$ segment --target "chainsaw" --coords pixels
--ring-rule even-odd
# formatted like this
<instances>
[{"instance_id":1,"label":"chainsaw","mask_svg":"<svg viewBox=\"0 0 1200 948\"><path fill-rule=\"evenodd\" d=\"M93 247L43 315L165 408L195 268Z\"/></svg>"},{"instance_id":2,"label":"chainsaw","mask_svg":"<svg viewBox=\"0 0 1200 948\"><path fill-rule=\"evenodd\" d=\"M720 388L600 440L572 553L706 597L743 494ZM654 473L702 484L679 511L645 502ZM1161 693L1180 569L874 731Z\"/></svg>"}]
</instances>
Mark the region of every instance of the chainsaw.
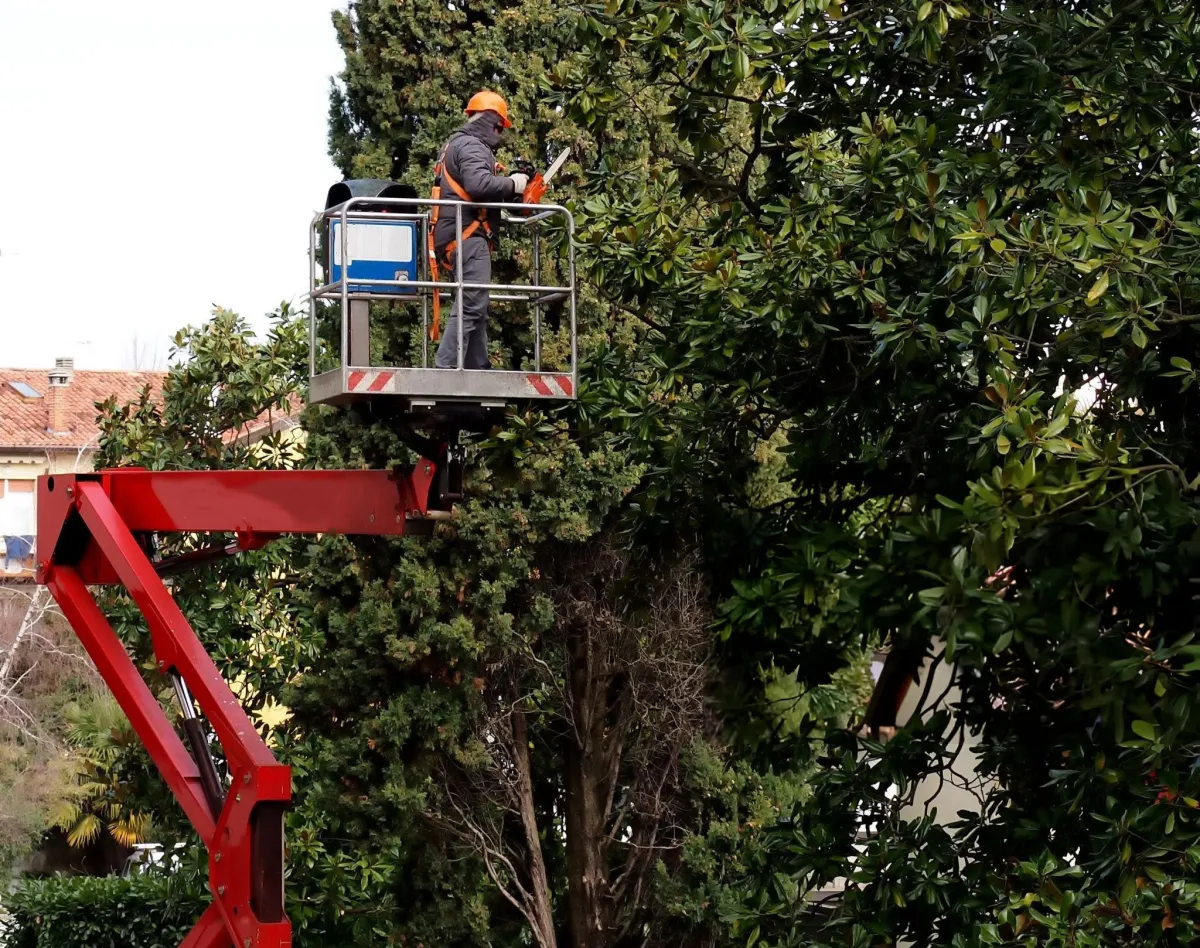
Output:
<instances>
[{"instance_id":1,"label":"chainsaw","mask_svg":"<svg viewBox=\"0 0 1200 948\"><path fill-rule=\"evenodd\" d=\"M550 182L564 164L571 152L569 148L561 153L544 173L538 173L532 163L524 159L520 159L514 163L515 170L528 176L530 180L522 195L522 202L529 204L539 204L544 196Z\"/></svg>"}]
</instances>

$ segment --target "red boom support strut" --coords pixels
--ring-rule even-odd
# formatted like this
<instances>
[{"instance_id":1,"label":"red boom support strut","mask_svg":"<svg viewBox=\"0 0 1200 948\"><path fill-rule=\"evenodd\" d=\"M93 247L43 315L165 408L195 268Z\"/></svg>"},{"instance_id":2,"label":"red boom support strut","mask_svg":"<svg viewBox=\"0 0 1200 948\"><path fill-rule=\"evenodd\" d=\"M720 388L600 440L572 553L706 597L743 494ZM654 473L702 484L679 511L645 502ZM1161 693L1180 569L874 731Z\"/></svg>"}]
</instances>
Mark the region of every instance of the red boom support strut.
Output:
<instances>
[{"instance_id":1,"label":"red boom support strut","mask_svg":"<svg viewBox=\"0 0 1200 948\"><path fill-rule=\"evenodd\" d=\"M215 666L160 578L165 566L148 556L147 536L160 532L225 532L239 535L230 551L254 549L283 533L398 535L427 520L450 494L435 487L440 465L423 459L413 469L394 474L382 471L226 471L158 472L124 468L87 475L42 476L38 486L38 581L49 588L208 849L212 903L185 940L183 948L289 948L292 931L284 909L284 812L291 798L290 769L277 762ZM170 677L183 707L188 749L103 614L88 585L123 584L146 619L159 670ZM192 695L223 748L228 766L228 787L218 777L195 714Z\"/></svg>"}]
</instances>

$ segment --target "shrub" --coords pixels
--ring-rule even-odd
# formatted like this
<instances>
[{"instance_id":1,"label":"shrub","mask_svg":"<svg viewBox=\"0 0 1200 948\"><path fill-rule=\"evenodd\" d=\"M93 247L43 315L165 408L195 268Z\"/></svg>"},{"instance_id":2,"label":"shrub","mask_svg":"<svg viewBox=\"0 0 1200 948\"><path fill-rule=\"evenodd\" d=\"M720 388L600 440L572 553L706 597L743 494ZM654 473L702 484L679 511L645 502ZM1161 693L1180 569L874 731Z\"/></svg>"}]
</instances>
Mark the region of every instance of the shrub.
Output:
<instances>
[{"instance_id":1,"label":"shrub","mask_svg":"<svg viewBox=\"0 0 1200 948\"><path fill-rule=\"evenodd\" d=\"M26 880L9 896L7 908L10 917L0 921L0 947L16 948L177 948L207 905L207 898L193 882L159 875L146 875L127 879L116 877L71 877L46 880Z\"/></svg>"}]
</instances>

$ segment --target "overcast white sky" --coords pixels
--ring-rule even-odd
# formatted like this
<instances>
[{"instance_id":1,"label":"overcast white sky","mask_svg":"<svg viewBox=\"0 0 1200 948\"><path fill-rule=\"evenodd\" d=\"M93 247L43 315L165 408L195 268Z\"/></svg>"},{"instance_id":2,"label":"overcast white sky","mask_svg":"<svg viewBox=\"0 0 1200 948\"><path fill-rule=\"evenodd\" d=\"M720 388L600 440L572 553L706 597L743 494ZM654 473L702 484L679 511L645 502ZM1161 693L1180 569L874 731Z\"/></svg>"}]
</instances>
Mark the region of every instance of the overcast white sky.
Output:
<instances>
[{"instance_id":1,"label":"overcast white sky","mask_svg":"<svg viewBox=\"0 0 1200 948\"><path fill-rule=\"evenodd\" d=\"M81 368L132 368L135 338L143 360L166 361L170 338L182 325L204 321L214 303L241 312L263 327L263 314L306 291L307 222L339 176L327 157L326 130L329 79L342 65L329 13L344 0L208 0L201 4L156 0L0 0L0 367L44 367L67 355Z\"/></svg>"}]
</instances>

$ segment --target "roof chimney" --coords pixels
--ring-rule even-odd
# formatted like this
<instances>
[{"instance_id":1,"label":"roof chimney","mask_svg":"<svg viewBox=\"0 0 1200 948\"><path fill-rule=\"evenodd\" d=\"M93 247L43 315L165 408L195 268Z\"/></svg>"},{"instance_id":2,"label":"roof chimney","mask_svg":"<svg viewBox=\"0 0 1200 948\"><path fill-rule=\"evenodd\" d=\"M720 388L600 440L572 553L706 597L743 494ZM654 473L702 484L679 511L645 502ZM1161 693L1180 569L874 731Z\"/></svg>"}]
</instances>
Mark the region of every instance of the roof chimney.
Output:
<instances>
[{"instance_id":1,"label":"roof chimney","mask_svg":"<svg viewBox=\"0 0 1200 948\"><path fill-rule=\"evenodd\" d=\"M65 386L69 385L74 372L74 362L73 358L56 358L55 368L49 373L49 382L51 386Z\"/></svg>"},{"instance_id":2,"label":"roof chimney","mask_svg":"<svg viewBox=\"0 0 1200 948\"><path fill-rule=\"evenodd\" d=\"M54 369L49 372L48 413L48 431L55 435L69 435L67 402L65 389L69 386L74 373L74 358L57 358Z\"/></svg>"}]
</instances>

